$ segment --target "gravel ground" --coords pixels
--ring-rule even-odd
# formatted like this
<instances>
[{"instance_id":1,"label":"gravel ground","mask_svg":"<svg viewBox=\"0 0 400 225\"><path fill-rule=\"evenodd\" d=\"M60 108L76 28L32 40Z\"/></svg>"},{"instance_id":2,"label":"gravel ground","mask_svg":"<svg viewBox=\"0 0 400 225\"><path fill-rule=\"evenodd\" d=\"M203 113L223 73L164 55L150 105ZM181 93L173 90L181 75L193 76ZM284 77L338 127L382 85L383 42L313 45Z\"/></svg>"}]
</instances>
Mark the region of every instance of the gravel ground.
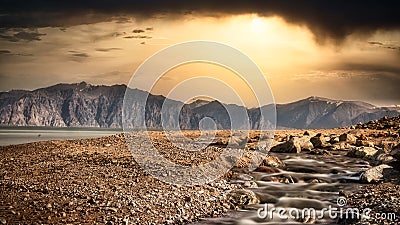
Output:
<instances>
[{"instance_id":1,"label":"gravel ground","mask_svg":"<svg viewBox=\"0 0 400 225\"><path fill-rule=\"evenodd\" d=\"M123 134L100 138L77 140L40 142L0 147L0 224L185 224L205 218L222 216L229 211L237 209L242 202L256 202L256 199L241 198L243 186L249 188L252 184L233 184L229 180L232 175L241 176L239 172L249 160L248 150L236 167L221 178L209 184L190 187L173 185L164 183L151 176L137 165L126 145ZM397 220L393 221L377 218L367 221L344 221L344 224L399 224L399 198L400 192L399 173L386 175L382 183L362 185L351 193L347 193L348 205L371 208L373 213L391 212L395 213ZM387 153L399 142L398 136L399 132L398 124L385 121L383 130L359 129L351 129L309 130L305 136L305 130L276 131L275 140L279 142L287 141L289 135L312 137L316 134L322 132L326 138L336 139L340 134L348 133L368 142ZM226 142L227 136L225 132L220 132L221 139L203 151L188 154L183 154L166 142L164 137L155 132L152 137L157 146L158 151L172 161L184 165L197 165L208 162L218 156L221 151L218 147ZM190 132L184 135L190 138L195 138L197 134ZM253 145L257 140L251 135L248 142ZM233 202L232 193L239 193ZM370 125L381 127L379 121ZM335 149L324 147L327 153Z\"/></svg>"},{"instance_id":2,"label":"gravel ground","mask_svg":"<svg viewBox=\"0 0 400 225\"><path fill-rule=\"evenodd\" d=\"M136 164L126 146L122 134L109 137L81 140L40 142L4 147L0 147L1 156L0 169L0 224L58 224L62 223L121 224L181 224L207 217L216 217L235 207L226 200L227 192L240 186L230 184L223 178L207 185L188 187L165 184L149 175Z\"/></svg>"}]
</instances>

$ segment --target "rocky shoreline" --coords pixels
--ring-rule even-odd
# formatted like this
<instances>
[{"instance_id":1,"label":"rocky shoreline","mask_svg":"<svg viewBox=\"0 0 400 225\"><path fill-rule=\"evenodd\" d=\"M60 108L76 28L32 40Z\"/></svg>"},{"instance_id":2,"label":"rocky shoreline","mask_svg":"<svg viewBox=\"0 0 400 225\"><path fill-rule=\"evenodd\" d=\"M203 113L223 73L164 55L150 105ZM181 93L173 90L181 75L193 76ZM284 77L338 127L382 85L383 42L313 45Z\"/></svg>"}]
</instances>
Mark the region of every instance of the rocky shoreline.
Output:
<instances>
[{"instance_id":1,"label":"rocky shoreline","mask_svg":"<svg viewBox=\"0 0 400 225\"><path fill-rule=\"evenodd\" d=\"M0 224L177 224L185 224L205 218L220 217L233 210L262 202L259 195L251 190L258 187L259 182L255 181L250 175L241 169L246 166L246 159L242 160L225 176L209 184L190 187L166 184L151 176L137 165L127 147L122 134L101 138L77 140L40 142L0 147ZM399 138L399 117L394 117L348 128L324 130L295 130L277 131L275 135L275 143L271 150L280 154L300 154L327 156L341 152L351 158L364 161L370 168L360 174L360 187L346 194L349 205L369 207L377 212L394 211L398 219L389 223L377 219L370 221L337 221L343 224L396 224L399 220ZM255 172L262 174L273 174L286 165L272 153ZM298 182L293 177L271 176L266 182L291 183ZM305 180L311 184L326 182L320 179ZM186 159L175 153L177 162L185 163ZM164 154L168 154L168 148L163 148Z\"/></svg>"}]
</instances>

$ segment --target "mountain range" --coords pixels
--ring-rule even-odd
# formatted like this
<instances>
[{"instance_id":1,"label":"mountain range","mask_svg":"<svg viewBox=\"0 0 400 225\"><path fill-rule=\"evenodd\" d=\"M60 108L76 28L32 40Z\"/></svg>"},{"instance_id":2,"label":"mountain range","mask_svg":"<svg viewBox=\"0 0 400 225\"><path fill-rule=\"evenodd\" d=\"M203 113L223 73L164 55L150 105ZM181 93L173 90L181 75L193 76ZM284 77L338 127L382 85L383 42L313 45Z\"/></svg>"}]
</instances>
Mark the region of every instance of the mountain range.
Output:
<instances>
[{"instance_id":1,"label":"mountain range","mask_svg":"<svg viewBox=\"0 0 400 225\"><path fill-rule=\"evenodd\" d=\"M96 86L83 82L74 84L60 84L31 91L23 90L14 90L6 92L0 92L0 126L45 126L68 127L98 127L117 128L122 127L122 108L126 85ZM368 103L357 101L349 101L333 100L314 96L287 104L276 104L277 128L283 129L292 128L330 128L347 126L380 118L386 115L393 116L400 114L400 107L377 107ZM145 111L145 121L135 121L135 115L128 115L132 120L127 123L143 123L149 128L158 129L162 127L161 118L167 118L166 124L172 127L178 126L183 129L198 129L199 121L206 116L214 120L218 129L228 129L232 126L226 108L234 114L247 111L252 129L259 129L260 112L274 106L269 105L259 108L247 109L242 106L231 104L226 104L216 101L199 100L186 104L157 95L153 95L137 89L129 89L132 95L149 95ZM179 124L176 125L173 119L167 119L172 113L179 109ZM161 110L165 101L167 106L165 115L162 115ZM131 112L124 112L129 114L135 112L134 107ZM274 115L266 120L272 120ZM135 107L134 102L130 102Z\"/></svg>"}]
</instances>

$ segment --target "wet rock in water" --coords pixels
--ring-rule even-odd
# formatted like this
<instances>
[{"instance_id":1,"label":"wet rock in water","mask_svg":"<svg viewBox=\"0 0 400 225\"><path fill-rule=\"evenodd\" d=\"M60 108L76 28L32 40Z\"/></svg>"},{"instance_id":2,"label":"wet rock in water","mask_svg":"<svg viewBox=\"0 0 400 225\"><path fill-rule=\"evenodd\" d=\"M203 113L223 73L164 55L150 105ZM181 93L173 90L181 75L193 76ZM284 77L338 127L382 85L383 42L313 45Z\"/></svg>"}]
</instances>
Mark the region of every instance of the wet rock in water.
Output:
<instances>
[{"instance_id":1,"label":"wet rock in water","mask_svg":"<svg viewBox=\"0 0 400 225\"><path fill-rule=\"evenodd\" d=\"M256 172L273 173L279 172L280 171L272 167L266 166L261 166L254 170Z\"/></svg>"},{"instance_id":2,"label":"wet rock in water","mask_svg":"<svg viewBox=\"0 0 400 225\"><path fill-rule=\"evenodd\" d=\"M378 150L371 158L370 164L374 166L376 166L382 164L387 164L393 161L395 159L390 155L386 153L386 152L382 150Z\"/></svg>"},{"instance_id":3,"label":"wet rock in water","mask_svg":"<svg viewBox=\"0 0 400 225\"><path fill-rule=\"evenodd\" d=\"M226 140L221 139L219 140L218 140L209 144L209 146L212 146L225 147L228 145L228 141Z\"/></svg>"},{"instance_id":4,"label":"wet rock in water","mask_svg":"<svg viewBox=\"0 0 400 225\"><path fill-rule=\"evenodd\" d=\"M339 137L339 141L342 142L346 142L350 144L355 144L357 139L354 135L347 133L343 133L345 134L341 134Z\"/></svg>"},{"instance_id":5,"label":"wet rock in water","mask_svg":"<svg viewBox=\"0 0 400 225\"><path fill-rule=\"evenodd\" d=\"M288 153L300 153L301 151L301 146L299 141L297 137L291 137L289 140L283 143L277 145L271 148L270 152Z\"/></svg>"},{"instance_id":6,"label":"wet rock in water","mask_svg":"<svg viewBox=\"0 0 400 225\"><path fill-rule=\"evenodd\" d=\"M395 146L390 153L390 155L394 157L395 159L400 160L400 144L396 146Z\"/></svg>"},{"instance_id":7,"label":"wet rock in water","mask_svg":"<svg viewBox=\"0 0 400 225\"><path fill-rule=\"evenodd\" d=\"M315 155L332 155L332 153L324 149L315 149L311 150L308 154Z\"/></svg>"},{"instance_id":8,"label":"wet rock in water","mask_svg":"<svg viewBox=\"0 0 400 225\"><path fill-rule=\"evenodd\" d=\"M314 148L323 148L328 146L323 135L320 133L318 133L318 134L311 138L310 141L312 144Z\"/></svg>"},{"instance_id":9,"label":"wet rock in water","mask_svg":"<svg viewBox=\"0 0 400 225\"><path fill-rule=\"evenodd\" d=\"M253 177L247 174L238 173L234 173L231 178L233 180L251 181L254 179Z\"/></svg>"},{"instance_id":10,"label":"wet rock in water","mask_svg":"<svg viewBox=\"0 0 400 225\"><path fill-rule=\"evenodd\" d=\"M383 177L383 170L386 169L392 168L391 166L384 164L374 167L371 168L365 171L361 176L360 181L366 183L372 183L380 181Z\"/></svg>"},{"instance_id":11,"label":"wet rock in water","mask_svg":"<svg viewBox=\"0 0 400 225\"><path fill-rule=\"evenodd\" d=\"M258 188L258 186L256 182L252 181L245 181L243 184L244 187L247 188Z\"/></svg>"},{"instance_id":12,"label":"wet rock in water","mask_svg":"<svg viewBox=\"0 0 400 225\"><path fill-rule=\"evenodd\" d=\"M277 156L267 155L263 160L262 164L260 165L265 166L280 168L283 168L285 165Z\"/></svg>"},{"instance_id":13,"label":"wet rock in water","mask_svg":"<svg viewBox=\"0 0 400 225\"><path fill-rule=\"evenodd\" d=\"M370 159L376 154L378 150L372 147L358 147L349 151L346 155L346 156L356 158Z\"/></svg>"},{"instance_id":14,"label":"wet rock in water","mask_svg":"<svg viewBox=\"0 0 400 225\"><path fill-rule=\"evenodd\" d=\"M235 189L228 193L228 201L234 205L237 206L249 205L256 204L260 203L260 201L258 197L257 197L255 193L249 190L241 189Z\"/></svg>"}]
</instances>

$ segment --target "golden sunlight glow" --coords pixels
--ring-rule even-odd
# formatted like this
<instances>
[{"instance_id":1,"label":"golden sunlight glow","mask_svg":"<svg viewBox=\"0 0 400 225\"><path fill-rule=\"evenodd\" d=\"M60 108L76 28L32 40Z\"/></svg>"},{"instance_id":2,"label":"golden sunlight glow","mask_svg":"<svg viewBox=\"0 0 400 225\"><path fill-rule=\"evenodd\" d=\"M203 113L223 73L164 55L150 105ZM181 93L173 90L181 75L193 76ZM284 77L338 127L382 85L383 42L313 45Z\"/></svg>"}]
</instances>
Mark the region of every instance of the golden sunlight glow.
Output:
<instances>
[{"instance_id":1,"label":"golden sunlight glow","mask_svg":"<svg viewBox=\"0 0 400 225\"><path fill-rule=\"evenodd\" d=\"M185 102L191 101L194 96L201 96L201 98L207 97L211 99L217 99L222 102L227 103L232 103L240 105L244 105L250 108L258 106L257 100L253 92L253 89L237 74L228 69L218 65L201 62L197 62L195 63L183 64L167 72L152 88L151 93L159 95L168 96L173 99Z\"/></svg>"},{"instance_id":2,"label":"golden sunlight glow","mask_svg":"<svg viewBox=\"0 0 400 225\"><path fill-rule=\"evenodd\" d=\"M252 32L256 33L260 33L264 30L265 26L265 23L262 18L256 17L257 18L253 18L251 22L251 28Z\"/></svg>"},{"instance_id":3,"label":"golden sunlight glow","mask_svg":"<svg viewBox=\"0 0 400 225\"><path fill-rule=\"evenodd\" d=\"M13 54L3 54L0 74L11 74L3 77L0 83L0 90L7 90L11 87L19 89L32 89L58 83L69 83L85 81L95 84L104 84L127 83L135 70L143 61L165 47L183 42L195 40L204 40L220 42L236 48L246 54L258 65L269 81L278 102L287 102L312 95L332 96L342 99L352 92L351 88L344 85L333 86L331 80L337 80L339 76L329 76L339 70L345 70L349 63L359 65L366 63L373 65L397 65L399 54L394 48L399 42L400 32L379 32L367 39L361 39L357 36L351 36L338 47L330 44L320 45L315 42L315 36L307 27L288 23L279 16L264 17L254 14L244 14L218 18L213 17L188 15L179 20L160 18L148 20L132 20L123 24L112 21L68 27L67 33L54 27L39 28L38 32L47 34L40 41L32 42L28 47L18 42L10 42L6 40L0 40L0 44L6 44ZM169 71L155 87L154 93L166 95L183 80L198 76L212 76L218 78L231 86L246 98L245 105L256 105L249 89L243 88L243 83L229 70L214 65L194 64L179 67ZM178 100L187 101L184 91L170 93ZM134 38L133 29L145 30L142 37ZM205 87L218 90L218 88L199 81ZM19 53L31 54L36 57L22 57ZM30 82L19 82L34 77ZM82 53L74 57L71 52ZM318 73L318 80L312 77ZM29 76L24 72L29 70ZM376 42L382 45L371 44ZM348 84L348 80L342 82Z\"/></svg>"}]
</instances>

